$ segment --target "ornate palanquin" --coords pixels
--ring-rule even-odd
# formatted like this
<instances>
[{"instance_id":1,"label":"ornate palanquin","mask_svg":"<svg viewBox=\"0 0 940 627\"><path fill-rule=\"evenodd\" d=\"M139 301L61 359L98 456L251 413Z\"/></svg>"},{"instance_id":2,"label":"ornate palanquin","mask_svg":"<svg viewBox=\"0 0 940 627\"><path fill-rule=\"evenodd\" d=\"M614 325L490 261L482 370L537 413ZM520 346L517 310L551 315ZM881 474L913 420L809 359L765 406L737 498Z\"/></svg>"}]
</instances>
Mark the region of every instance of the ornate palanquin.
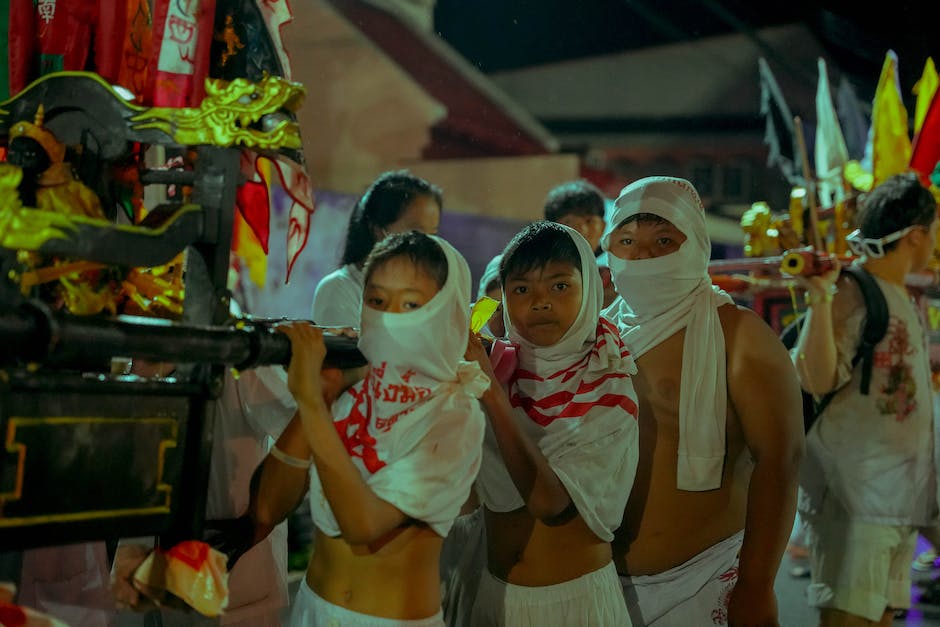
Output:
<instances>
[{"instance_id":1,"label":"ornate palanquin","mask_svg":"<svg viewBox=\"0 0 940 627\"><path fill-rule=\"evenodd\" d=\"M33 120L42 105L42 125L74 153L89 186L101 197L105 218L76 214L63 207L42 209L23 205L17 193L18 171L8 163L0 166L0 459L0 550L143 535L159 535L169 542L201 536L207 487L214 403L222 388L226 368L288 362L290 349L285 337L266 324L232 320L226 286L237 188L241 183L240 160L243 150L287 154L301 146L293 112L303 99L303 87L275 76L259 81L207 81L207 96L200 107L189 109L147 108L131 104L95 73L65 72L45 76L0 106L0 138L10 138L15 124ZM125 218L115 209L118 169L139 188L173 186L179 193L149 210L146 219ZM115 359L129 357L176 365L173 377L143 377L112 370ZM154 167L135 157L155 145L184 156L175 167ZM80 284L87 272L108 272L117 288L107 293ZM66 301L45 299L39 285L46 285L57 276ZM146 317L130 317L121 303L133 303ZM174 274L155 270L179 265ZM334 354L351 347L336 343ZM36 259L56 260L50 264L34 263Z\"/></svg>"}]
</instances>

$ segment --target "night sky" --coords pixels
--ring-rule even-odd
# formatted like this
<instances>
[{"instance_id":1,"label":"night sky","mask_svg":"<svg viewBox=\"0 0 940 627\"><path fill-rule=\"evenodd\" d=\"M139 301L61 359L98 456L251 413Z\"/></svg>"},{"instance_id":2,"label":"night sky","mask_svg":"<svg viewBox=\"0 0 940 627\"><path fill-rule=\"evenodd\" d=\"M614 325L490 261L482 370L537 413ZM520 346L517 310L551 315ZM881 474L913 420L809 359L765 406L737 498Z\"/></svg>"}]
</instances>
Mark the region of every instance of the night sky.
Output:
<instances>
[{"instance_id":1,"label":"night sky","mask_svg":"<svg viewBox=\"0 0 940 627\"><path fill-rule=\"evenodd\" d=\"M903 88L914 84L928 55L940 64L940 17L936 0L902 0L884 4L892 10L860 9L862 2L850 2L793 0L785 3L754 2L750 0L477 0L436 0L435 26L441 36L485 73L695 39L699 37L802 21L815 33L835 61L863 87L876 84L887 49L898 53Z\"/></svg>"}]
</instances>

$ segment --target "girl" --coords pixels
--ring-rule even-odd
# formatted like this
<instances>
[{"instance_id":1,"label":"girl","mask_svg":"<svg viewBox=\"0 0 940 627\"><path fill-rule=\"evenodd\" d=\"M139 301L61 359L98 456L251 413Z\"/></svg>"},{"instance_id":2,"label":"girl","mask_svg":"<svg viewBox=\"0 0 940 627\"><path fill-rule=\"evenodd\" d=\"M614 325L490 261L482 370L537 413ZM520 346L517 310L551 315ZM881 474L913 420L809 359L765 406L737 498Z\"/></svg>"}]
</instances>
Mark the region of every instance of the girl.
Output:
<instances>
[{"instance_id":1,"label":"girl","mask_svg":"<svg viewBox=\"0 0 940 627\"><path fill-rule=\"evenodd\" d=\"M269 523L287 514L302 492L309 466L311 512L316 528L313 554L291 614L290 625L298 627L322 624L383 625L443 625L440 603L439 559L442 541L466 500L480 465L484 419L477 400L488 382L476 364L461 360L466 347L468 320L470 274L466 262L450 245L438 238L414 232L388 236L371 254L364 268L365 285L359 348L371 363L366 378L344 391L339 372L321 370L325 351L321 329L299 322L280 328L291 339L292 351L288 384L298 403L298 413L264 463L255 515Z\"/></svg>"},{"instance_id":2,"label":"girl","mask_svg":"<svg viewBox=\"0 0 940 627\"><path fill-rule=\"evenodd\" d=\"M637 407L630 376L636 370L613 325L599 316L604 292L590 245L578 232L557 223L537 222L524 228L506 247L500 269L506 330L518 361L504 387L495 382L481 398L489 418L484 445L484 460L476 486L484 506L488 567L479 586L472 615L473 625L630 625L609 544L619 523L634 480L638 448ZM471 341L470 353L496 378L479 341Z\"/></svg>"},{"instance_id":3,"label":"girl","mask_svg":"<svg viewBox=\"0 0 940 627\"><path fill-rule=\"evenodd\" d=\"M364 279L363 265L374 245L388 234L415 230L428 234L437 234L442 206L441 190L423 179L403 170L385 172L374 181L358 202L351 216L340 268L323 278L317 285L312 306L312 319L320 326L357 327L359 320Z\"/></svg>"}]
</instances>

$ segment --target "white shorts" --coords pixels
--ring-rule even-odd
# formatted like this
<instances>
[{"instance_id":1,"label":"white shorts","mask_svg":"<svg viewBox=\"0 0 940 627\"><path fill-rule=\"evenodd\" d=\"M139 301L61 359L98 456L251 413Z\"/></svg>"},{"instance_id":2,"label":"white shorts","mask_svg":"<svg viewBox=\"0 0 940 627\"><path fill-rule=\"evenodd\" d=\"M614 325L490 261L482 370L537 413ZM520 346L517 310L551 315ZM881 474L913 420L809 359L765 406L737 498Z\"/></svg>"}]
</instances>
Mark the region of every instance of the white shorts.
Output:
<instances>
[{"instance_id":1,"label":"white shorts","mask_svg":"<svg viewBox=\"0 0 940 627\"><path fill-rule=\"evenodd\" d=\"M634 627L686 627L694 625L726 624L729 597L738 579L738 556L743 539L742 530L702 552L680 565L661 573L650 575L620 577L623 593Z\"/></svg>"},{"instance_id":2,"label":"white shorts","mask_svg":"<svg viewBox=\"0 0 940 627\"><path fill-rule=\"evenodd\" d=\"M835 504L833 499L828 499L819 515L812 518L811 557L811 583L807 590L809 604L814 607L835 609L878 622L888 608L899 609L911 607L911 584L910 569L917 541L917 531L909 526L889 526L848 519Z\"/></svg>"},{"instance_id":3,"label":"white shorts","mask_svg":"<svg viewBox=\"0 0 940 627\"><path fill-rule=\"evenodd\" d=\"M435 615L426 619L408 620L393 619L362 614L333 604L319 597L308 585L305 579L301 582L293 605L287 627L436 627L444 627L443 615L440 611Z\"/></svg>"},{"instance_id":4,"label":"white shorts","mask_svg":"<svg viewBox=\"0 0 940 627\"><path fill-rule=\"evenodd\" d=\"M614 565L610 562L602 568L569 581L554 585L534 587L514 585L501 581L485 570L478 590L471 621L473 627L564 627L579 626L602 627L630 627L631 623L624 602Z\"/></svg>"}]
</instances>

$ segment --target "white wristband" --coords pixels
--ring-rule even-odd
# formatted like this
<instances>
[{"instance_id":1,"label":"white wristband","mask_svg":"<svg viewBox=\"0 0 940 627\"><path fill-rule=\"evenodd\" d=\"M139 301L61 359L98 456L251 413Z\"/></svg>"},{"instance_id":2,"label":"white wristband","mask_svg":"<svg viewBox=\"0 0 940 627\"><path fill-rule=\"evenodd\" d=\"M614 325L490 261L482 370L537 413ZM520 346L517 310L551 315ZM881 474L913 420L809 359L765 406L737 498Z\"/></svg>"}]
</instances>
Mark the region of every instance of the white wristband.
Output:
<instances>
[{"instance_id":1,"label":"white wristband","mask_svg":"<svg viewBox=\"0 0 940 627\"><path fill-rule=\"evenodd\" d=\"M301 469L308 469L313 464L313 460L311 459L304 460L286 453L280 449L279 449L276 444L270 449L270 455L289 466Z\"/></svg>"}]
</instances>

